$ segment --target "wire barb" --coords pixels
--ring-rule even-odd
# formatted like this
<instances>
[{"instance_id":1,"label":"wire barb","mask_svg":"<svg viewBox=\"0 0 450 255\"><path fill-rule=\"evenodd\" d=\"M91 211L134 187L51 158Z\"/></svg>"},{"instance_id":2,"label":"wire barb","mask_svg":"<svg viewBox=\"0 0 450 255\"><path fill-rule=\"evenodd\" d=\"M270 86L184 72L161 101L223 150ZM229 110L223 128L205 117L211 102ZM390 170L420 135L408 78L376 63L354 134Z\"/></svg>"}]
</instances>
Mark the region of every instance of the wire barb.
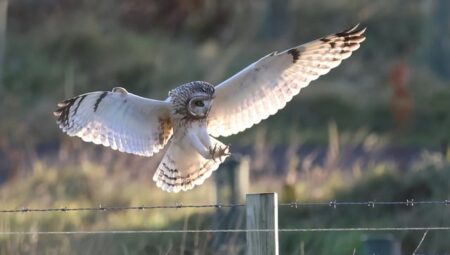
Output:
<instances>
[{"instance_id":1,"label":"wire barb","mask_svg":"<svg viewBox=\"0 0 450 255\"><path fill-rule=\"evenodd\" d=\"M99 210L102 211L106 211L106 209L101 205L103 204L99 204ZM110 209L112 209L111 207Z\"/></svg>"},{"instance_id":2,"label":"wire barb","mask_svg":"<svg viewBox=\"0 0 450 255\"><path fill-rule=\"evenodd\" d=\"M329 206L334 208L335 210L336 208L337 203L336 200L331 201L329 202Z\"/></svg>"},{"instance_id":3,"label":"wire barb","mask_svg":"<svg viewBox=\"0 0 450 255\"><path fill-rule=\"evenodd\" d=\"M415 205L414 203L414 199L408 200L407 198L406 202L406 206L411 206L411 207Z\"/></svg>"}]
</instances>

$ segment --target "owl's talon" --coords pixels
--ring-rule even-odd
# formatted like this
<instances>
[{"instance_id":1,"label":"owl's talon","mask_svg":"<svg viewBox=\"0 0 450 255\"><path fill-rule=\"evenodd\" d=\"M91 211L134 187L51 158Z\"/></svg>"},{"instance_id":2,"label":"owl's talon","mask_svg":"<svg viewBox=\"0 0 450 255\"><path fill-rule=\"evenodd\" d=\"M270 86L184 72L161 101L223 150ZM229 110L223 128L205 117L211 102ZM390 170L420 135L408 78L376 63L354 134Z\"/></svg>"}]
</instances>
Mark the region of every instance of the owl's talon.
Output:
<instances>
[{"instance_id":1,"label":"owl's talon","mask_svg":"<svg viewBox=\"0 0 450 255\"><path fill-rule=\"evenodd\" d=\"M211 157L211 159L215 162L216 162L216 158L215 157L217 144L215 144L214 147L210 146L209 149L209 153Z\"/></svg>"},{"instance_id":2,"label":"owl's talon","mask_svg":"<svg viewBox=\"0 0 450 255\"><path fill-rule=\"evenodd\" d=\"M227 145L223 148L220 148L220 154L223 156L228 156L232 154L229 153L229 149L230 147L231 146Z\"/></svg>"},{"instance_id":3,"label":"owl's talon","mask_svg":"<svg viewBox=\"0 0 450 255\"><path fill-rule=\"evenodd\" d=\"M228 156L230 155L229 150L229 146L221 147L216 144L215 143L214 147L210 147L209 150L210 156L211 154L211 159L216 163L218 158L221 161L219 162L223 162L222 157L224 156Z\"/></svg>"}]
</instances>

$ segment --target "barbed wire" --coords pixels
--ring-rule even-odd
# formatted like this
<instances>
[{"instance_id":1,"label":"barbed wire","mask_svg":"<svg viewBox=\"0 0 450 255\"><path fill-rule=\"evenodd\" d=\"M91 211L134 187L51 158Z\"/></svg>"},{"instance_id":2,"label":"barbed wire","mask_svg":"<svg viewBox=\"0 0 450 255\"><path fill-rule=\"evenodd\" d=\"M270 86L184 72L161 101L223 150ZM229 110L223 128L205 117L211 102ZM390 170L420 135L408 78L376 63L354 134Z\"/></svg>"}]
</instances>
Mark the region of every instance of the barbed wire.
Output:
<instances>
[{"instance_id":1,"label":"barbed wire","mask_svg":"<svg viewBox=\"0 0 450 255\"><path fill-rule=\"evenodd\" d=\"M38 212L59 212L82 211L110 211L133 210L140 210L167 209L171 209L194 208L221 208L240 207L244 207L246 204L197 204L199 205L192 204L184 205L180 203L176 203L175 205L171 205L141 206L102 206L101 204L97 207L79 207L73 208L69 207L53 208L31 208L23 207L19 209L0 210L0 213L15 213Z\"/></svg>"},{"instance_id":2,"label":"barbed wire","mask_svg":"<svg viewBox=\"0 0 450 255\"><path fill-rule=\"evenodd\" d=\"M58 235L95 234L168 234L191 233L236 233L259 232L274 232L274 229L196 229L198 230L190 229L178 230L175 229L171 230L104 230L82 231L14 231L0 232L0 235ZM278 229L278 232L353 232L357 231L358 232L395 231L450 231L450 226L446 227L371 227L349 228L298 228Z\"/></svg>"},{"instance_id":3,"label":"barbed wire","mask_svg":"<svg viewBox=\"0 0 450 255\"><path fill-rule=\"evenodd\" d=\"M16 213L39 212L61 212L84 211L113 211L136 210L140 211L158 209L172 209L195 208L222 208L245 207L245 204L190 204L184 205L180 203L173 204L175 205L135 206L102 206L101 204L97 207L81 207L37 208L33 208L23 207L19 209L4 209L0 210L0 213ZM405 201L377 201L373 200L365 201L337 201L335 200L327 202L300 202L296 201L287 203L280 203L278 207L286 207L297 208L307 206L328 206L336 209L339 206L366 206L372 208L376 206L404 206L413 207L417 205L441 205L450 206L450 200L428 200L416 201L413 199L408 199Z\"/></svg>"},{"instance_id":4,"label":"barbed wire","mask_svg":"<svg viewBox=\"0 0 450 255\"><path fill-rule=\"evenodd\" d=\"M12 231L0 232L0 235L58 235L67 234L71 235L80 234L149 234L192 233L236 233L259 232L271 232L275 230L271 229L199 229L195 230L191 229L186 229L182 230L104 230L82 231ZM245 204L189 204L185 205L177 203L173 205L137 206L112 206L84 207L68 208L70 207L54 208L28 208L24 207L19 209L0 210L0 213L16 213L39 212L60 212L83 211L98 211L102 212L107 211L136 210L171 209L194 208L224 208L245 207ZM298 201L286 203L281 203L277 206L282 207L298 208L306 206L325 206L333 208L340 206L366 206L373 209L376 206L404 206L413 207L417 205L442 205L446 206L450 205L450 200L428 200L416 201L412 198L405 201L337 201L335 200L327 202L300 202ZM300 228L278 229L279 232L335 232L358 231L428 231L435 230L446 231L450 230L450 227L444 226L442 227L378 227L336 228Z\"/></svg>"},{"instance_id":5,"label":"barbed wire","mask_svg":"<svg viewBox=\"0 0 450 255\"><path fill-rule=\"evenodd\" d=\"M329 206L335 208L338 206L367 206L373 208L378 205L389 206L394 206L401 205L405 206L426 205L450 205L450 200L428 200L416 201L413 199L408 199L404 201L378 201L374 200L370 201L346 201L340 202L335 200L327 202L297 202L283 203L278 206L287 206L296 208L302 206Z\"/></svg>"}]
</instances>

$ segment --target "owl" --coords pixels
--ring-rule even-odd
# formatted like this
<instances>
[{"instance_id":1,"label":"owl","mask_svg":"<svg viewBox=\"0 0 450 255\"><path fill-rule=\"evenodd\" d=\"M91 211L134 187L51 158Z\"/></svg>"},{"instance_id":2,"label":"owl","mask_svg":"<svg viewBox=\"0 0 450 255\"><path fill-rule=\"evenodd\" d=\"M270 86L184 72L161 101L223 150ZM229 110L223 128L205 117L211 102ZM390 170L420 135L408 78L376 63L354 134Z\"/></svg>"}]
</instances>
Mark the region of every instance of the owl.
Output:
<instances>
[{"instance_id":1,"label":"owl","mask_svg":"<svg viewBox=\"0 0 450 255\"><path fill-rule=\"evenodd\" d=\"M110 91L91 92L60 102L54 114L61 130L70 136L78 136L84 141L102 145L123 152L150 157L167 145L166 151L154 174L153 179L158 187L167 192L187 191L204 182L230 154L229 147L216 139L221 136L230 136L251 127L274 114L311 82L340 64L342 60L347 58L356 50L365 39L364 34L366 28L360 29L357 25L351 28L281 52L273 52L255 62L225 81L215 86L203 81L195 81L180 86L170 91L166 100L156 100L137 96L120 87L114 88Z\"/></svg>"}]
</instances>

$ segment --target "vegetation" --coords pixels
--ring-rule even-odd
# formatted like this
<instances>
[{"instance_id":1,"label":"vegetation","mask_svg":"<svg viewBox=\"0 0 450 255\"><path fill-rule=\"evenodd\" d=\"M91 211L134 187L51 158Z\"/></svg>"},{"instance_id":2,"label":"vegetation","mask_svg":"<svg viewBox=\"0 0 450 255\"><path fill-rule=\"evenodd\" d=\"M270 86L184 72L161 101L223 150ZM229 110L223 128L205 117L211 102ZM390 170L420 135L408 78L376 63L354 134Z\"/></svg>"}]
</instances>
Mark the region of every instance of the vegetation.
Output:
<instances>
[{"instance_id":1,"label":"vegetation","mask_svg":"<svg viewBox=\"0 0 450 255\"><path fill-rule=\"evenodd\" d=\"M291 3L293 8L276 11L262 4L259 9L254 3L230 4L216 1L210 6L205 3L190 6L174 5L171 9L159 3L154 9L143 1L129 0L127 5L100 1L93 5L86 1L64 1L42 1L38 4L30 4L26 1L14 1L10 6L7 39L6 59L1 100L3 105L0 114L8 119L0 126L2 140L22 144L27 134L33 133L33 140L38 144L59 139L50 114L55 103L59 100L92 90L108 90L117 85L125 86L131 91L156 98L165 98L169 89L191 80L206 80L217 83L274 49L282 49L341 29L359 21L369 28L365 44L350 60L308 88L282 111L262 125L269 128L291 127L287 134L298 133L306 143L326 144L326 125L333 118L340 128L353 131L363 126L379 134L391 134L395 129L389 102L392 93L389 83L389 71L404 54L409 67L408 91L414 107L407 131L394 134L399 143L432 146L447 137L450 118L448 111L450 93L447 80L434 73L427 54L434 46L428 43L429 35L428 27L432 27L432 10L439 5L383 1L376 4L345 0L330 6L325 2L306 1L300 4ZM264 21L258 21L258 16L268 20L272 15L289 17L284 22L291 27L279 25L266 26ZM348 17L330 26L327 17L340 13L339 17ZM284 143L291 138L287 135L272 142ZM168 18L179 13L185 13L171 23ZM235 26L248 19L248 26ZM295 24L311 24L315 26L295 26ZM202 27L207 22L212 22L210 27ZM323 12L310 10L323 8ZM270 32L277 29L281 32Z\"/></svg>"},{"instance_id":2,"label":"vegetation","mask_svg":"<svg viewBox=\"0 0 450 255\"><path fill-rule=\"evenodd\" d=\"M16 208L21 205L31 208L56 207L89 207L97 205L109 206L174 205L181 200L185 204L215 203L215 197L205 197L205 194L215 194L212 180L192 192L167 196L151 184L147 174L114 170L110 173L103 164L92 163L70 164L63 167L38 161L29 175L6 184L0 189L0 199L3 208ZM441 200L450 196L449 178L450 164L438 155L424 154L411 171L406 172L398 170L388 161L365 167L361 173L346 174L344 170L328 172L324 167L316 166L309 174L309 178L301 176L292 189L287 189L281 181L275 181L269 177L261 177L251 185L250 192L265 191L277 191L285 200L279 202L306 201L366 201L370 199L376 201ZM22 254L34 251L47 254L93 254L101 252L106 254L180 254L182 249L188 254L213 254L212 242L214 234L166 234L80 235L58 235L0 236L0 254ZM139 211L69 212L4 214L0 221L0 231L69 231L94 230L200 229L214 229L213 210L207 209L160 209ZM380 227L449 226L449 207L442 205L417 205L412 207L404 206L377 206L373 208L362 206L345 206L334 208L328 206L292 207L280 207L280 228ZM308 254L349 254L355 249L361 254L361 235L371 233L347 232L337 233L333 232L307 233L280 233L280 248L283 254L298 254L302 248ZM447 251L450 247L445 238L440 238L441 232L430 232L422 247L425 251L439 254ZM393 232L394 237L402 241L403 252L410 253L416 248L422 233L418 232ZM240 238L232 238L226 252L243 252L245 238L241 234ZM241 228L245 226L242 221L228 228ZM245 211L241 208L236 212L243 217ZM267 182L273 182L268 188ZM142 178L135 178L137 173Z\"/></svg>"},{"instance_id":3,"label":"vegetation","mask_svg":"<svg viewBox=\"0 0 450 255\"><path fill-rule=\"evenodd\" d=\"M424 164L407 173L393 169L390 165L380 164L371 168L358 180L351 185L337 189L327 201L365 201L369 198L373 201L404 201L414 199L418 201L426 201L439 200L449 196L450 190L448 183L450 171L448 163L443 165L434 159L432 165L429 159L423 159ZM280 214L281 225L317 228L326 227L346 228L353 227L408 227L445 226L449 225L449 220L446 216L450 212L448 207L444 205L417 205L412 207L404 206L377 206L373 208L366 206L353 207L349 206L335 207L310 207L297 209L291 208L284 209ZM362 254L361 245L362 237L369 235L381 235L377 233L360 233L356 232L328 233L314 234L286 234L282 241L282 246L296 254L300 248L298 244L300 240L304 241L306 254L351 254L354 248L358 254ZM450 247L446 239L440 237L446 233L431 231L420 249L429 253L445 253ZM423 234L422 232L405 232L391 232L396 240L401 240L403 253L410 254L415 250Z\"/></svg>"}]
</instances>

